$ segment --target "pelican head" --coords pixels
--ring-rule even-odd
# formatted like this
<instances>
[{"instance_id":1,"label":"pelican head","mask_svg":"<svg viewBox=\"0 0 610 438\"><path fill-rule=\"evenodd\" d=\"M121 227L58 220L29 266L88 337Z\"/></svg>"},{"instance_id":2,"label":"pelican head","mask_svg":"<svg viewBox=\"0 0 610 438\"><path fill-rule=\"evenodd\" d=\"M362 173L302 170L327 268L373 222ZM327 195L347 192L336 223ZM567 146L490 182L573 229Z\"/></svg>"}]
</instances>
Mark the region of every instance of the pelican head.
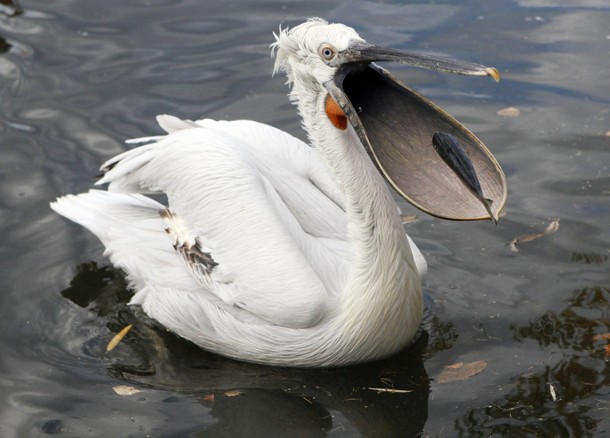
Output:
<instances>
[{"instance_id":1,"label":"pelican head","mask_svg":"<svg viewBox=\"0 0 610 438\"><path fill-rule=\"evenodd\" d=\"M421 68L472 76L489 76L499 81L499 74L496 69L466 61L369 45L352 27L315 18L291 29L281 29L271 50L276 56L274 72L284 71L293 88L291 99L298 101L307 97L324 95L322 110L337 129L353 129L372 160L390 185L409 202L429 214L447 219L461 220L498 219L507 197L505 177L498 163L485 145L461 124L425 97L399 82L375 62L394 62ZM314 108L313 102L307 102L303 107Z\"/></svg>"},{"instance_id":2,"label":"pelican head","mask_svg":"<svg viewBox=\"0 0 610 438\"><path fill-rule=\"evenodd\" d=\"M354 44L366 44L365 40L360 37L354 29L339 23L330 24L320 18L313 18L291 29L280 30L279 34L274 34L277 43L272 44L272 49L277 50L274 72L285 71L288 77L288 83L298 82L306 86L317 87L323 86L328 81L333 79L340 64L338 55L347 53Z\"/></svg>"}]
</instances>

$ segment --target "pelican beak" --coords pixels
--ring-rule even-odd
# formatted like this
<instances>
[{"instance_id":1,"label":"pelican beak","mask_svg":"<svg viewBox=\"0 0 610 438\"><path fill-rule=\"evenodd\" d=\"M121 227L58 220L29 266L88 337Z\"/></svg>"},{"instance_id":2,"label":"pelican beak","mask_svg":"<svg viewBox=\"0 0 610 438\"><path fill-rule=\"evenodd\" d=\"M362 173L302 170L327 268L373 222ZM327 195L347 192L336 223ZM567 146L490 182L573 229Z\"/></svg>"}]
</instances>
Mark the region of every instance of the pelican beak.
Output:
<instances>
[{"instance_id":1,"label":"pelican beak","mask_svg":"<svg viewBox=\"0 0 610 438\"><path fill-rule=\"evenodd\" d=\"M373 62L380 61L391 61L418 67L466 75L487 76L500 80L496 69L468 62L377 47L363 43L356 43L341 54L341 64L332 80L324 85L344 112L371 158L390 185L409 202L426 213L446 219L465 220L498 219L506 201L507 191L505 176L497 161L485 145L461 124L425 97L400 83L388 72Z\"/></svg>"}]
</instances>

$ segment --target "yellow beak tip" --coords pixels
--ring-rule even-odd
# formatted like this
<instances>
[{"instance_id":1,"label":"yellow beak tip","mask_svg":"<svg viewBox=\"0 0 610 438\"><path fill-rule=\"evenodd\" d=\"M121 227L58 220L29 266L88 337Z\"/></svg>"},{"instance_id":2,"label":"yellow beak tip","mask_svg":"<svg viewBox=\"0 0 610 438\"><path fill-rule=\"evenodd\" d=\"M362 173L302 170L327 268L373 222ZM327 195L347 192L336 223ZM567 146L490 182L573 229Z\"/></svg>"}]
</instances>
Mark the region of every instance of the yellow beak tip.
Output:
<instances>
[{"instance_id":1,"label":"yellow beak tip","mask_svg":"<svg viewBox=\"0 0 610 438\"><path fill-rule=\"evenodd\" d=\"M498 70L496 68L490 67L485 69L486 74L493 78L496 82L499 82L500 78L500 74Z\"/></svg>"}]
</instances>

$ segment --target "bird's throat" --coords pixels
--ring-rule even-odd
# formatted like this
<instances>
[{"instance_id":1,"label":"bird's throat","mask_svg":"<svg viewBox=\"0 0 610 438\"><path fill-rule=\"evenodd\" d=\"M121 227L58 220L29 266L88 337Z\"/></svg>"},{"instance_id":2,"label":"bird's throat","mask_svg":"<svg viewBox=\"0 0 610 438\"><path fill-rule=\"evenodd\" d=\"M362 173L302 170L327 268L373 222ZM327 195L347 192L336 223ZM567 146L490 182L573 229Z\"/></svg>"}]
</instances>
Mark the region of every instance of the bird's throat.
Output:
<instances>
[{"instance_id":1,"label":"bird's throat","mask_svg":"<svg viewBox=\"0 0 610 438\"><path fill-rule=\"evenodd\" d=\"M338 129L343 130L347 129L347 125L348 121L346 116L344 112L332 96L328 94L325 100L325 111L329 119L333 125Z\"/></svg>"}]
</instances>

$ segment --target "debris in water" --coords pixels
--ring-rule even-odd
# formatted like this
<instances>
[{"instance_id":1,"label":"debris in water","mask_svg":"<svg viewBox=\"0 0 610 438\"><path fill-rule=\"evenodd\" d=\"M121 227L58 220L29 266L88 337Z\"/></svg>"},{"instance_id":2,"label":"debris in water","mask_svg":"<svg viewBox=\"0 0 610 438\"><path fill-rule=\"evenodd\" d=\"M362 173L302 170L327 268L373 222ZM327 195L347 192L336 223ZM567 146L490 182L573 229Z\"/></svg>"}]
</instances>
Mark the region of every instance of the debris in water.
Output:
<instances>
[{"instance_id":1,"label":"debris in water","mask_svg":"<svg viewBox=\"0 0 610 438\"><path fill-rule=\"evenodd\" d=\"M511 251L515 252L519 251L516 245L522 243L528 242L545 236L557 232L559 228L559 223L560 219L554 219L547 227L544 232L540 233L529 234L520 236L512 240L509 244Z\"/></svg>"},{"instance_id":2,"label":"debris in water","mask_svg":"<svg viewBox=\"0 0 610 438\"><path fill-rule=\"evenodd\" d=\"M414 391L412 390L399 389L391 388L384 388L371 387L367 388L367 389L381 393L396 393L394 394L403 393L409 393Z\"/></svg>"},{"instance_id":3,"label":"debris in water","mask_svg":"<svg viewBox=\"0 0 610 438\"><path fill-rule=\"evenodd\" d=\"M130 330L132 328L132 324L129 324L116 334L108 344L105 352L109 352L113 350L121 341Z\"/></svg>"},{"instance_id":4,"label":"debris in water","mask_svg":"<svg viewBox=\"0 0 610 438\"><path fill-rule=\"evenodd\" d=\"M418 218L417 215L401 215L401 218L403 225L406 224L412 223L417 221Z\"/></svg>"},{"instance_id":5,"label":"debris in water","mask_svg":"<svg viewBox=\"0 0 610 438\"><path fill-rule=\"evenodd\" d=\"M518 108L514 107L508 107L497 111L496 114L503 117L518 117L521 115L521 111Z\"/></svg>"},{"instance_id":6,"label":"debris in water","mask_svg":"<svg viewBox=\"0 0 610 438\"><path fill-rule=\"evenodd\" d=\"M142 392L142 391L138 389L131 386L125 385L117 385L119 386L114 386L112 389L114 390L116 394L123 396L128 396L136 394Z\"/></svg>"}]
</instances>

